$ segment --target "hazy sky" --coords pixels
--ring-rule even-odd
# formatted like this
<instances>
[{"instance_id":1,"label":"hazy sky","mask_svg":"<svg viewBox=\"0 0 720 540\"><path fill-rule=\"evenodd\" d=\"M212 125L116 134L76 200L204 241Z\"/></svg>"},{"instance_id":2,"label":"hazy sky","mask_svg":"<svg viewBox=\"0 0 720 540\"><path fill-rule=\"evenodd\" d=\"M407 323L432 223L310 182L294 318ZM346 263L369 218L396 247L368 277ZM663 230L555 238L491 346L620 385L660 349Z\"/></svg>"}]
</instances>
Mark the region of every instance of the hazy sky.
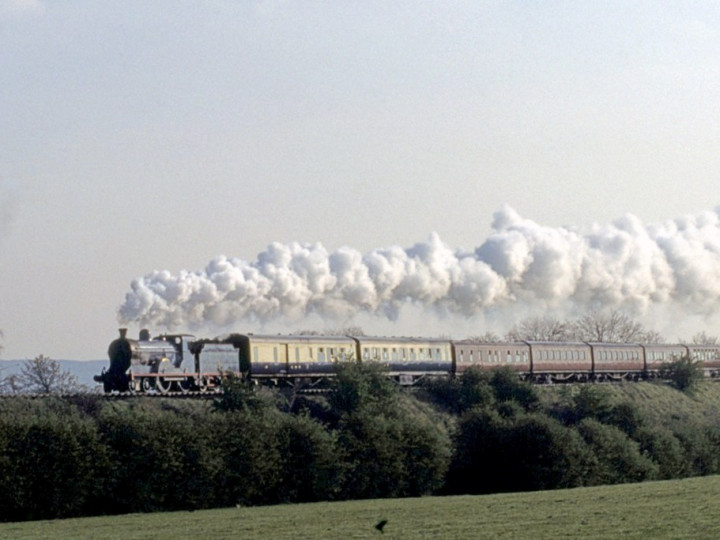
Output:
<instances>
[{"instance_id":1,"label":"hazy sky","mask_svg":"<svg viewBox=\"0 0 720 540\"><path fill-rule=\"evenodd\" d=\"M140 319L128 322L133 335L142 323L168 321L144 304L126 307L133 280L168 283L204 277L209 264L223 254L248 276L267 259L306 248L313 260L330 257L332 280L344 253L347 268L368 268L377 290L378 265L347 261L390 247L408 270L425 247L441 252L488 287L480 300L468 303L461 293L475 294L475 281L431 299L414 297L407 282L391 299L359 300L357 313L347 306L367 290L331 291L341 308L313 297L311 310L299 299L288 309L282 294L271 312L247 312L226 302L209 318L239 332L359 324L372 333L429 333L456 337L502 330L498 319L483 311L501 300L518 314L563 307L550 296L631 308L662 331L720 334L714 280L720 277L717 218L720 157L720 8L716 2L666 1L457 1L126 1L0 0L0 322L4 357L103 358L117 331L120 306ZM562 238L571 256L577 246L615 250L618 229L662 248L642 248L630 241L602 279L585 275L592 255L573 261L575 285L537 292L549 283L509 267L510 237ZM700 231L701 254L672 259L659 239L689 228ZM680 304L703 303L700 320L687 318L671 308L680 294ZM631 262L648 270L618 279ZM174 306L173 321L182 323L187 303ZM334 310L344 318L326 323L318 315ZM701 270L687 270L688 258L704 262ZM384 318L410 297L411 307ZM428 305L451 316L425 315ZM463 263L460 253L476 255Z\"/></svg>"}]
</instances>

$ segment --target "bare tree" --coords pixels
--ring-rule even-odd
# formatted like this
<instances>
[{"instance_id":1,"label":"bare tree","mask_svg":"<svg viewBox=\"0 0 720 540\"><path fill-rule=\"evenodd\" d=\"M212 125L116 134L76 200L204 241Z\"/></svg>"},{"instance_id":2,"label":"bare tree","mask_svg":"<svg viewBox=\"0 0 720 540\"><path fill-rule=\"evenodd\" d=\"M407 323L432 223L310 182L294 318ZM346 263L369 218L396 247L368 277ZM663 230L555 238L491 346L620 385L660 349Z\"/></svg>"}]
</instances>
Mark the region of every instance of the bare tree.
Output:
<instances>
[{"instance_id":1,"label":"bare tree","mask_svg":"<svg viewBox=\"0 0 720 540\"><path fill-rule=\"evenodd\" d=\"M21 371L18 377L19 388L24 392L37 393L54 393L58 394L76 392L82 389L75 376L69 372L61 369L59 362L43 355L41 355L31 360L26 360L21 367Z\"/></svg>"},{"instance_id":2,"label":"bare tree","mask_svg":"<svg viewBox=\"0 0 720 540\"><path fill-rule=\"evenodd\" d=\"M547 317L531 317L524 319L512 327L505 337L509 341L568 341L572 338L570 325L566 322L561 321L555 318Z\"/></svg>"},{"instance_id":3,"label":"bare tree","mask_svg":"<svg viewBox=\"0 0 720 540\"><path fill-rule=\"evenodd\" d=\"M661 343L666 340L658 333L647 329L641 324L618 310L613 310L608 313L603 313L599 311L593 311L576 320L572 325L572 334L576 340L593 342L622 343Z\"/></svg>"},{"instance_id":4,"label":"bare tree","mask_svg":"<svg viewBox=\"0 0 720 540\"><path fill-rule=\"evenodd\" d=\"M0 394L18 394L22 392L23 385L22 385L18 374L13 374L0 378Z\"/></svg>"},{"instance_id":5,"label":"bare tree","mask_svg":"<svg viewBox=\"0 0 720 540\"><path fill-rule=\"evenodd\" d=\"M720 340L717 336L713 336L707 335L705 331L702 331L692 336L691 340L693 345L716 345L720 344Z\"/></svg>"},{"instance_id":6,"label":"bare tree","mask_svg":"<svg viewBox=\"0 0 720 540\"><path fill-rule=\"evenodd\" d=\"M327 328L322 331L312 330L306 329L293 332L292 335L319 336L319 335L330 336L358 336L356 337L365 336L365 334L362 328L358 326L348 326L350 327L338 328Z\"/></svg>"},{"instance_id":7,"label":"bare tree","mask_svg":"<svg viewBox=\"0 0 720 540\"><path fill-rule=\"evenodd\" d=\"M481 335L468 336L467 340L476 343L494 343L501 342L502 340L499 335L491 331L488 331Z\"/></svg>"}]
</instances>

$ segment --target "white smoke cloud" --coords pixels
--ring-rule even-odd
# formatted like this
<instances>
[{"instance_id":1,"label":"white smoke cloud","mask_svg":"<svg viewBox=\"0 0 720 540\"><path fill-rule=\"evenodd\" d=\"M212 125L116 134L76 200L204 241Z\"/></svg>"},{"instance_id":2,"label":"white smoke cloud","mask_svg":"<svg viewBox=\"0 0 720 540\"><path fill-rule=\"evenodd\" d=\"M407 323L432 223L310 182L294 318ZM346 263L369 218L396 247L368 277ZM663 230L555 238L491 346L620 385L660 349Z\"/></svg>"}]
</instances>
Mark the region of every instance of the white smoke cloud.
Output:
<instances>
[{"instance_id":1,"label":"white smoke cloud","mask_svg":"<svg viewBox=\"0 0 720 540\"><path fill-rule=\"evenodd\" d=\"M582 312L589 308L617 308L643 315L662 306L681 308L687 313L704 316L714 315L720 308L720 209L655 225L646 225L630 214L608 225L594 225L588 228L548 227L524 218L508 206L494 214L492 234L472 253L452 249L436 235L407 249L395 247L374 250L364 255L346 246L330 254L321 244L272 244L252 262L223 256L213 259L203 271L172 273L158 270L133 281L119 312L120 321L144 326L172 328L228 327L238 323L264 324L276 320L301 322L310 317L346 322L366 313L395 321L405 306L419 307L442 315L483 316L489 312L520 313L552 309L559 313Z\"/></svg>"}]
</instances>

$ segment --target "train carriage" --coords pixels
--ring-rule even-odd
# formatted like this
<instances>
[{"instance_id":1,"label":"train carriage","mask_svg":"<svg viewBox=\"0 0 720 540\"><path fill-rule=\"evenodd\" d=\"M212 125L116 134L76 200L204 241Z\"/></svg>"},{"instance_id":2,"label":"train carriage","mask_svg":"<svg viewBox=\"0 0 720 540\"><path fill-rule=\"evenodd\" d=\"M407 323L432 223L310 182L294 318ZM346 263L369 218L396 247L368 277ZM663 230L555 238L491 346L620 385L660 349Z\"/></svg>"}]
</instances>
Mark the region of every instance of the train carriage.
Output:
<instances>
[{"instance_id":1,"label":"train carriage","mask_svg":"<svg viewBox=\"0 0 720 540\"><path fill-rule=\"evenodd\" d=\"M226 339L239 349L239 363L247 368L242 370L252 378L259 381L270 380L277 382L284 379L323 377L333 373L335 363L352 358L355 353L355 343L352 338L341 336L263 335L246 334L232 336Z\"/></svg>"},{"instance_id":2,"label":"train carriage","mask_svg":"<svg viewBox=\"0 0 720 540\"><path fill-rule=\"evenodd\" d=\"M659 371L663 365L677 360L684 357L688 354L688 349L685 345L679 344L648 344L642 346L644 350L645 368L645 376L649 378L657 377Z\"/></svg>"},{"instance_id":3,"label":"train carriage","mask_svg":"<svg viewBox=\"0 0 720 540\"><path fill-rule=\"evenodd\" d=\"M576 380L588 380L592 375L592 353L591 348L587 343L579 342L548 342L528 341L531 353L531 369L533 381L542 382L562 382Z\"/></svg>"},{"instance_id":4,"label":"train carriage","mask_svg":"<svg viewBox=\"0 0 720 540\"><path fill-rule=\"evenodd\" d=\"M704 375L714 378L720 376L720 345L689 345L687 346L689 357L694 361L699 362L702 366Z\"/></svg>"},{"instance_id":5,"label":"train carriage","mask_svg":"<svg viewBox=\"0 0 720 540\"><path fill-rule=\"evenodd\" d=\"M593 367L593 371L594 375L597 380L603 380L607 379L611 380L634 379L638 379L645 370L644 351L642 346L638 344L589 343L592 349Z\"/></svg>"},{"instance_id":6,"label":"train carriage","mask_svg":"<svg viewBox=\"0 0 720 540\"><path fill-rule=\"evenodd\" d=\"M352 338L345 336L291 336L287 338L288 376L325 376L333 374L337 362L345 362L356 357L356 344Z\"/></svg>"},{"instance_id":7,"label":"train carriage","mask_svg":"<svg viewBox=\"0 0 720 540\"><path fill-rule=\"evenodd\" d=\"M452 350L450 341L437 339L399 338L367 337L356 337L358 354L361 362L373 362L386 367L389 371L389 375L402 384L411 385L427 375L450 374L452 369Z\"/></svg>"},{"instance_id":8,"label":"train carriage","mask_svg":"<svg viewBox=\"0 0 720 540\"><path fill-rule=\"evenodd\" d=\"M468 369L475 367L484 370L505 367L517 372L531 373L530 356L530 346L525 342L485 343L466 340L453 342L455 364L454 371L459 375Z\"/></svg>"}]
</instances>

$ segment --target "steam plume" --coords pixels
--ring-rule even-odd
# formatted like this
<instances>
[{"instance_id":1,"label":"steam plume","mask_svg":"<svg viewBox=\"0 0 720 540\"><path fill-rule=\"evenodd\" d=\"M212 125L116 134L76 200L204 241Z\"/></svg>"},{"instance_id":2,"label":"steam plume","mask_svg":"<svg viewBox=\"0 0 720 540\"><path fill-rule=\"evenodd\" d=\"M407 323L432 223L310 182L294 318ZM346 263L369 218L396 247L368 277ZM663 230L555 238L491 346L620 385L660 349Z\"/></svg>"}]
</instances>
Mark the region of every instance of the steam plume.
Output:
<instances>
[{"instance_id":1,"label":"steam plume","mask_svg":"<svg viewBox=\"0 0 720 540\"><path fill-rule=\"evenodd\" d=\"M261 324L277 320L299 321L310 315L346 321L363 312L395 320L404 305L413 304L443 314L470 316L481 314L486 310L528 307L567 310L573 306L618 308L641 314L654 306L672 304L695 314L713 315L720 306L720 209L653 225L646 225L630 214L608 225L594 225L588 228L546 227L524 218L508 206L494 214L492 234L473 252L450 249L436 234L408 249L394 247L374 250L364 255L347 246L330 253L320 244L272 244L252 262L221 256L211 260L204 271L172 273L158 270L133 281L119 312L120 321L155 327L227 326L241 322Z\"/></svg>"}]
</instances>

